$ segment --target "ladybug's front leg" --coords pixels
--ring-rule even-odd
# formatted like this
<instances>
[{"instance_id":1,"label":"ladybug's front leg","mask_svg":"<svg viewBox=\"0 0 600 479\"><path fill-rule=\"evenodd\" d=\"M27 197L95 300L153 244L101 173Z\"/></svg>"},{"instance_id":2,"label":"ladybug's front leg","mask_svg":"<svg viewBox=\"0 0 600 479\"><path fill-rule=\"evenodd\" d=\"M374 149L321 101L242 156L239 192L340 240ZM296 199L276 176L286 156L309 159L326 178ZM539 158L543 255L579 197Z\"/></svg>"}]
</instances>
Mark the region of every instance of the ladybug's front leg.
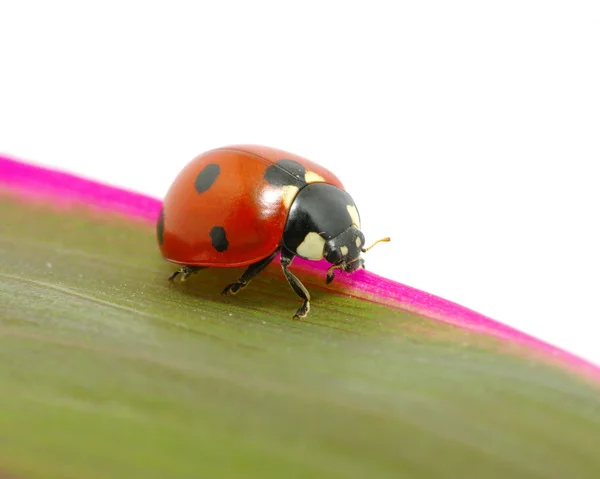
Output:
<instances>
[{"instance_id":1,"label":"ladybug's front leg","mask_svg":"<svg viewBox=\"0 0 600 479\"><path fill-rule=\"evenodd\" d=\"M270 264L278 252L277 249L273 254L255 263L251 264L236 282L232 283L225 287L221 294L225 295L238 293L242 289L246 287L250 281Z\"/></svg>"},{"instance_id":2,"label":"ladybug's front leg","mask_svg":"<svg viewBox=\"0 0 600 479\"><path fill-rule=\"evenodd\" d=\"M305 318L310 310L310 294L298 278L289 271L288 266L292 263L294 256L284 249L282 249L281 258L281 263L283 271L290 285L299 297L304 300L303 304L297 311L293 318L297 320L301 318Z\"/></svg>"}]
</instances>

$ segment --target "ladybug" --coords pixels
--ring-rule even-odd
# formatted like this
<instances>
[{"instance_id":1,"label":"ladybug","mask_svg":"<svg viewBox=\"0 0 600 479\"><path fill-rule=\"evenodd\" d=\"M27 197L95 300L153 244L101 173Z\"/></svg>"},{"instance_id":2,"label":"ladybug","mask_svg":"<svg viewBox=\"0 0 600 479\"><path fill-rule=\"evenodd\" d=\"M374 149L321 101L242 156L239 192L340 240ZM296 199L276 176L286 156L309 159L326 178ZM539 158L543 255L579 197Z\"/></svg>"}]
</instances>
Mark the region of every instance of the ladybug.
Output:
<instances>
[{"instance_id":1,"label":"ladybug","mask_svg":"<svg viewBox=\"0 0 600 479\"><path fill-rule=\"evenodd\" d=\"M245 272L233 283L226 286L222 294L236 294L269 265L279 252L283 271L291 287L303 301L293 319L305 318L310 310L310 294L301 282L289 269L294 257L317 261L324 258L333 265L327 270L326 283L333 281L336 269L349 273L365 266L360 255L372 247L366 248L357 207L339 179L327 169L303 157L275 148L253 145L235 145L210 150L194 158L177 176L164 197L157 224L157 238L162 256L168 261L182 266L168 278L172 282L180 273L182 281L204 268L229 268L247 266Z\"/></svg>"}]
</instances>

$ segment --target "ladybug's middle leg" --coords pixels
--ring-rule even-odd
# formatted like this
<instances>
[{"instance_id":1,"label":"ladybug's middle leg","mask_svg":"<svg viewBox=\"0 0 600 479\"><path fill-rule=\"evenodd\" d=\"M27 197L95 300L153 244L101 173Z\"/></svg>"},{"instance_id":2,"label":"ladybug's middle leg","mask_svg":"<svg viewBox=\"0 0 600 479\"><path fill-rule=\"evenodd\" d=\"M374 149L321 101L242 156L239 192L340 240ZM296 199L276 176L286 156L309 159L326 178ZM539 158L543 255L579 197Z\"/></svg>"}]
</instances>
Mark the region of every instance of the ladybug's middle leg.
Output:
<instances>
[{"instance_id":1,"label":"ladybug's middle leg","mask_svg":"<svg viewBox=\"0 0 600 479\"><path fill-rule=\"evenodd\" d=\"M281 256L281 263L283 271L290 285L299 297L304 300L303 304L297 311L293 318L297 320L301 318L305 318L310 310L310 302L311 298L309 292L295 275L289 271L288 266L292 263L294 256L290 254L283 248Z\"/></svg>"},{"instance_id":2,"label":"ladybug's middle leg","mask_svg":"<svg viewBox=\"0 0 600 479\"><path fill-rule=\"evenodd\" d=\"M269 256L255 263L251 264L236 282L232 283L225 287L221 294L225 295L238 293L242 289L246 287L250 281L269 265L277 254L278 250L277 250Z\"/></svg>"},{"instance_id":3,"label":"ladybug's middle leg","mask_svg":"<svg viewBox=\"0 0 600 479\"><path fill-rule=\"evenodd\" d=\"M169 281L173 281L179 274L183 274L181 280L182 282L186 280L190 275L195 273L201 270L206 268L207 267L197 266L184 266L177 270L168 278Z\"/></svg>"}]
</instances>

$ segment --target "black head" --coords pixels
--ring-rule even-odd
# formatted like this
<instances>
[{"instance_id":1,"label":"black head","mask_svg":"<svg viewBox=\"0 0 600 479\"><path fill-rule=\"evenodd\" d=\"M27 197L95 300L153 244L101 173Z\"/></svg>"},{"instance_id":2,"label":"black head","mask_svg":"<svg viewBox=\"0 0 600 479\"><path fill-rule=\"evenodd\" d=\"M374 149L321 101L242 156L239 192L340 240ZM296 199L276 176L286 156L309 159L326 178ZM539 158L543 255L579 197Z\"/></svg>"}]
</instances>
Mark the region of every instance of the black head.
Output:
<instances>
[{"instance_id":1,"label":"black head","mask_svg":"<svg viewBox=\"0 0 600 479\"><path fill-rule=\"evenodd\" d=\"M344 231L325 243L324 258L333 265L328 271L326 283L330 283L334 278L334 270L338 269L350 273L355 271L360 268L364 268L364 261L361 257L365 240L363 234L356 226L351 226Z\"/></svg>"}]
</instances>

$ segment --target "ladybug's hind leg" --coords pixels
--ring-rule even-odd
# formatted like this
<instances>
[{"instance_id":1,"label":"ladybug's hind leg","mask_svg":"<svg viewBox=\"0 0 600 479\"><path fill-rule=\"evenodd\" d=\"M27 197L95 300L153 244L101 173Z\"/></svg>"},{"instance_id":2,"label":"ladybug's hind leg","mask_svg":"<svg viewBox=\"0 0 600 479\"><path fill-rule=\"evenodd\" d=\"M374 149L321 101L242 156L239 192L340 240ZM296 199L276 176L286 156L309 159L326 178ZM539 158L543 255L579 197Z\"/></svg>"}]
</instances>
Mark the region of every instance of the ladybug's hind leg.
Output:
<instances>
[{"instance_id":1,"label":"ladybug's hind leg","mask_svg":"<svg viewBox=\"0 0 600 479\"><path fill-rule=\"evenodd\" d=\"M237 294L242 289L246 287L252 279L265 269L272 261L279 250L276 250L273 254L257 262L250 265L237 281L226 286L221 294L225 295L232 294Z\"/></svg>"},{"instance_id":2,"label":"ladybug's hind leg","mask_svg":"<svg viewBox=\"0 0 600 479\"><path fill-rule=\"evenodd\" d=\"M289 271L288 266L292 263L294 256L290 254L286 251L282 249L281 260L282 268L287 280L292 288L300 298L304 300L302 306L298 309L293 318L297 320L303 318L305 318L310 310L310 302L311 298L309 292L295 275Z\"/></svg>"},{"instance_id":3,"label":"ladybug's hind leg","mask_svg":"<svg viewBox=\"0 0 600 479\"><path fill-rule=\"evenodd\" d=\"M201 270L207 268L200 266L184 266L177 270L167 279L172 282L178 275L182 274L181 280L182 282L186 280L189 276Z\"/></svg>"}]
</instances>

